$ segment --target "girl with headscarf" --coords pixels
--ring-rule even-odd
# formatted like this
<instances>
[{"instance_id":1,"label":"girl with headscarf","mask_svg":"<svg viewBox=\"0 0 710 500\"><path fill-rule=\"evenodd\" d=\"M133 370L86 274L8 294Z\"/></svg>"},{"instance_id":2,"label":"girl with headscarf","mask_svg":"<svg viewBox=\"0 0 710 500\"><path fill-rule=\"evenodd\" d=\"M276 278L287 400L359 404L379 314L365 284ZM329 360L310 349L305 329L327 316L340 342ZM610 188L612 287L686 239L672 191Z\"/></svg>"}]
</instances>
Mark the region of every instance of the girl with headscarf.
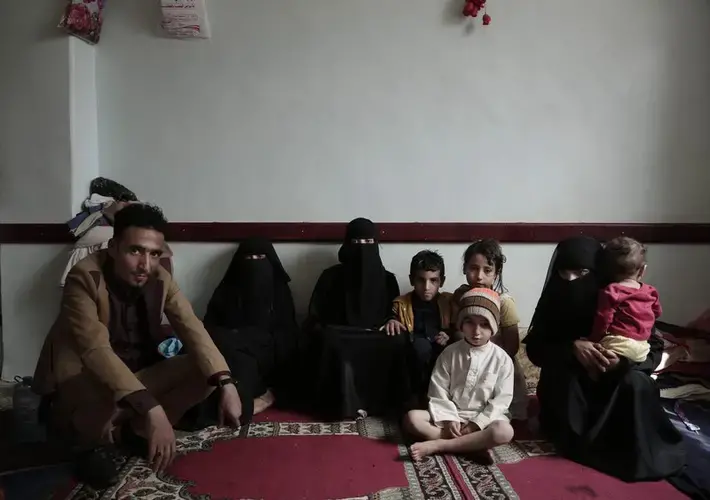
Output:
<instances>
[{"instance_id":1,"label":"girl with headscarf","mask_svg":"<svg viewBox=\"0 0 710 500\"><path fill-rule=\"evenodd\" d=\"M685 457L681 434L672 426L661 405L659 391L650 375L659 363L662 351L662 341L654 335L650 340L651 351L645 362L631 363L585 338L591 332L600 284L596 270L597 256L602 244L591 238L581 236L565 240L558 245L552 259L544 288L533 317L528 335L524 340L529 359L542 369L537 391L540 408L540 427L563 456L627 481L653 480L669 477L683 468ZM603 382L594 383L587 374L590 369L608 373Z\"/></svg>"},{"instance_id":2,"label":"girl with headscarf","mask_svg":"<svg viewBox=\"0 0 710 500\"><path fill-rule=\"evenodd\" d=\"M405 336L388 336L379 330L389 317L393 300L399 296L399 287L394 275L385 269L380 258L375 225L368 219L358 218L348 224L344 241L338 253L340 263L324 271L316 284L309 307L309 316L304 326L309 342L307 358L310 379L304 386L315 388L314 403L319 411L333 418L354 417L361 413L382 414L402 410L406 401L412 396Z\"/></svg>"},{"instance_id":3,"label":"girl with headscarf","mask_svg":"<svg viewBox=\"0 0 710 500\"><path fill-rule=\"evenodd\" d=\"M292 295L289 285L290 279L270 242L264 239L252 238L241 242L221 282L216 289L208 305L204 323L229 365L238 387L243 403L244 418L248 419L270 406L276 400L271 388L279 398L285 383L291 377L297 349L297 326Z\"/></svg>"}]
</instances>

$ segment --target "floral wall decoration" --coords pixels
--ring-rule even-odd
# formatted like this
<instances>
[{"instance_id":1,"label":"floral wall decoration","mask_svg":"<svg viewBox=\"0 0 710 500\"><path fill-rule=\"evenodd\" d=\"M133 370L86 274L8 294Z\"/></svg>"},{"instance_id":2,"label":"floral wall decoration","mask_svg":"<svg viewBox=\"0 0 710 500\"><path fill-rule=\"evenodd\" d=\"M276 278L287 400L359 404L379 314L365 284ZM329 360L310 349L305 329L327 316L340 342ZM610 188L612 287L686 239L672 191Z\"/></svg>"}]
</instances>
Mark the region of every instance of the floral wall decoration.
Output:
<instances>
[{"instance_id":1,"label":"floral wall decoration","mask_svg":"<svg viewBox=\"0 0 710 500\"><path fill-rule=\"evenodd\" d=\"M103 12L105 0L67 0L67 4L63 15L58 26L70 34L79 38L92 45L98 43L103 21Z\"/></svg>"},{"instance_id":2,"label":"floral wall decoration","mask_svg":"<svg viewBox=\"0 0 710 500\"><path fill-rule=\"evenodd\" d=\"M465 4L463 10L463 16L475 18L478 17L479 13L483 13L482 18L481 16L483 26L489 25L491 21L491 17L486 11L486 0L465 0Z\"/></svg>"}]
</instances>

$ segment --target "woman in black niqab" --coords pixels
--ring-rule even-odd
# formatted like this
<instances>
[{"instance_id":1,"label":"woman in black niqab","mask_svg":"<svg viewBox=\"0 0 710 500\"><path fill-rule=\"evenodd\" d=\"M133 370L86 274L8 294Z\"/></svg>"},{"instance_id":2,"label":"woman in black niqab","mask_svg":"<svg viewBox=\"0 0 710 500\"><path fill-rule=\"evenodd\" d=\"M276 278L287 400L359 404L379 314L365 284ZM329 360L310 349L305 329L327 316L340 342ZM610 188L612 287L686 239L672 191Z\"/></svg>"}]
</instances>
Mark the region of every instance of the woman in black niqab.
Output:
<instances>
[{"instance_id":1,"label":"woman in black niqab","mask_svg":"<svg viewBox=\"0 0 710 500\"><path fill-rule=\"evenodd\" d=\"M309 309L309 325L338 325L369 329L377 329L385 323L392 306L392 302L399 294L399 287L394 275L385 269L380 258L376 225L368 219L358 217L348 224L344 241L338 253L340 264L327 269L321 275L312 294Z\"/></svg>"},{"instance_id":2,"label":"woman in black niqab","mask_svg":"<svg viewBox=\"0 0 710 500\"><path fill-rule=\"evenodd\" d=\"M380 257L375 224L368 219L358 218L348 224L345 240L338 253L339 260L344 266L345 309L347 321L350 326L372 327L381 323L391 307L391 300L387 296L387 274Z\"/></svg>"},{"instance_id":3,"label":"woman in black niqab","mask_svg":"<svg viewBox=\"0 0 710 500\"><path fill-rule=\"evenodd\" d=\"M323 271L312 294L308 319L303 327L309 342L308 355L307 380L303 385L311 390L314 409L328 418L354 418L363 411L377 416L400 411L411 397L410 376L407 363L406 335L391 337L378 330L387 320L392 308L392 302L399 294L399 287L394 275L384 268L379 252L376 226L369 219L357 218L348 224L344 241L338 253L340 263Z\"/></svg>"},{"instance_id":4,"label":"woman in black niqab","mask_svg":"<svg viewBox=\"0 0 710 500\"><path fill-rule=\"evenodd\" d=\"M272 321L278 322L283 319L284 309L287 315L293 307L288 307L292 300L289 286L290 278L286 272L273 246L267 239L251 238L242 242L235 253L225 274L210 300L204 320L205 324L231 329L249 326L270 327Z\"/></svg>"},{"instance_id":5,"label":"woman in black niqab","mask_svg":"<svg viewBox=\"0 0 710 500\"><path fill-rule=\"evenodd\" d=\"M258 413L273 403L274 397L279 401L284 394L296 362L298 329L296 321L293 300L289 285L290 279L270 242L264 239L252 238L242 242L235 253L223 279L216 289L208 305L204 323L216 345L227 361L233 376L237 381L243 408L243 420L248 421L254 413Z\"/></svg>"},{"instance_id":6,"label":"woman in black niqab","mask_svg":"<svg viewBox=\"0 0 710 500\"><path fill-rule=\"evenodd\" d=\"M551 261L543 290L531 322L526 340L528 355L534 364L541 366L542 358L558 358L563 353L550 351L551 341L564 347L580 337L579 332L586 332L591 330L596 310L596 304L599 286L595 271L597 256L602 244L593 238L581 236L562 241L557 247ZM536 341L540 335L544 335L546 347L538 350ZM576 279L570 280L563 278L564 273L574 274ZM544 333L535 335L535 331Z\"/></svg>"},{"instance_id":7,"label":"woman in black niqab","mask_svg":"<svg viewBox=\"0 0 710 500\"><path fill-rule=\"evenodd\" d=\"M644 363L632 363L617 357L585 339L591 330L595 314L599 283L596 263L601 244L592 238L580 236L563 241L558 245L549 268L546 283L534 314L528 335L524 340L529 359L542 369L537 391L540 408L540 428L554 444L561 455L626 481L654 480L669 477L682 469L685 459L681 436L668 419L661 405L659 391L650 375L661 360L662 342L655 334L650 340L651 352ZM598 382L591 381L582 363L592 363L609 373Z\"/></svg>"}]
</instances>

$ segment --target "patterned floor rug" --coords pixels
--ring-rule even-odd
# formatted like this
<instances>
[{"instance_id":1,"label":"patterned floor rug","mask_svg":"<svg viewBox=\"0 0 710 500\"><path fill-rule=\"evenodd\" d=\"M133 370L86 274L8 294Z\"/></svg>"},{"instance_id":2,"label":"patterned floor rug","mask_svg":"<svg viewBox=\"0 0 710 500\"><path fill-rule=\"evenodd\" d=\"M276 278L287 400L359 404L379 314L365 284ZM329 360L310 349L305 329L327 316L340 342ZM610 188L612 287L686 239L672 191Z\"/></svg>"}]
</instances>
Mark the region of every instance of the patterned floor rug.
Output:
<instances>
[{"instance_id":1,"label":"patterned floor rug","mask_svg":"<svg viewBox=\"0 0 710 500\"><path fill-rule=\"evenodd\" d=\"M516 427L516 441L493 450L495 465L483 466L463 457L435 456L416 463L411 461L398 426L373 418L331 423L315 422L302 416L276 411L259 416L255 422L238 430L211 427L197 433L181 436L178 441L179 457L167 472L156 476L142 459L120 459L121 480L114 488L97 492L84 485L73 485L62 493L55 495L55 500L101 500L120 499L170 500L301 499L362 499L513 500L521 498L525 500L678 500L686 497L665 482L628 484L556 456L550 443L537 439L529 429ZM518 359L526 375L529 393L534 395L539 373L521 349ZM536 405L531 400L531 414L535 414Z\"/></svg>"},{"instance_id":2,"label":"patterned floor rug","mask_svg":"<svg viewBox=\"0 0 710 500\"><path fill-rule=\"evenodd\" d=\"M195 500L251 498L341 498L402 499L417 498L456 499L517 499L518 495L499 468L498 464L515 463L530 457L549 455L552 451L541 441L520 441L494 449L496 466L481 466L464 458L430 457L418 463L411 462L397 427L378 419L371 418L333 423L309 422L274 412L266 416L268 420L254 423L237 431L229 429L212 427L180 438L178 448L181 455L167 473L156 476L142 459L121 459L121 481L115 487L105 491L97 492L84 485L77 485L67 494L60 497L69 500L85 500L137 498L149 500L191 499Z\"/></svg>"},{"instance_id":3,"label":"patterned floor rug","mask_svg":"<svg viewBox=\"0 0 710 500\"><path fill-rule=\"evenodd\" d=\"M370 418L332 423L312 422L289 414L270 412L261 420L237 431L213 427L179 438L180 456L166 474L155 476L143 460L133 458L121 460L121 480L114 488L98 492L80 484L54 498L65 500L133 499L160 500L309 499L368 499L389 500L430 498L440 500L545 500L562 499L675 500L686 498L666 483L627 484L556 456L548 442L532 439L521 439L494 450L495 465L483 466L464 457L434 456L417 463L411 461L397 427L378 419Z\"/></svg>"}]
</instances>

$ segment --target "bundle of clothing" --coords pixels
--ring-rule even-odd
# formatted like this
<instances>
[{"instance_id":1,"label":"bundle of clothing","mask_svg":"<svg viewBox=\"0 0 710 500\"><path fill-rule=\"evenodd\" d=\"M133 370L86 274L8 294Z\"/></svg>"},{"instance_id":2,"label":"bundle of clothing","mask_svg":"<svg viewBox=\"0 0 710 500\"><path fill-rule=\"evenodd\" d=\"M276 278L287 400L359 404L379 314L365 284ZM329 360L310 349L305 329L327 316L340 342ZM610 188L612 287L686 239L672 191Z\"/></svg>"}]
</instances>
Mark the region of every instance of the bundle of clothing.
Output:
<instances>
[{"instance_id":1,"label":"bundle of clothing","mask_svg":"<svg viewBox=\"0 0 710 500\"><path fill-rule=\"evenodd\" d=\"M99 177L90 182L90 195L82 204L81 211L67 223L70 232L76 241L70 255L69 260L60 280L60 286L64 286L67 275L76 263L94 252L106 248L113 235L113 220L115 213L127 204L138 202L137 196L124 186L112 180ZM166 257L171 257L168 247Z\"/></svg>"},{"instance_id":2,"label":"bundle of clothing","mask_svg":"<svg viewBox=\"0 0 710 500\"><path fill-rule=\"evenodd\" d=\"M703 400L710 403L710 332L707 328L707 324L699 323L702 317L685 327L658 321L656 325L657 333L663 341L663 355L661 363L657 368L654 375L661 389L661 398L668 399Z\"/></svg>"},{"instance_id":3,"label":"bundle of clothing","mask_svg":"<svg viewBox=\"0 0 710 500\"><path fill-rule=\"evenodd\" d=\"M685 469L682 474L670 479L671 483L691 498L705 500L710 499L710 479L707 474L710 464L710 309L685 327L662 322L656 322L656 330L663 343L663 355L661 364L656 369L655 376L665 410L674 426L683 436L687 456Z\"/></svg>"}]
</instances>

